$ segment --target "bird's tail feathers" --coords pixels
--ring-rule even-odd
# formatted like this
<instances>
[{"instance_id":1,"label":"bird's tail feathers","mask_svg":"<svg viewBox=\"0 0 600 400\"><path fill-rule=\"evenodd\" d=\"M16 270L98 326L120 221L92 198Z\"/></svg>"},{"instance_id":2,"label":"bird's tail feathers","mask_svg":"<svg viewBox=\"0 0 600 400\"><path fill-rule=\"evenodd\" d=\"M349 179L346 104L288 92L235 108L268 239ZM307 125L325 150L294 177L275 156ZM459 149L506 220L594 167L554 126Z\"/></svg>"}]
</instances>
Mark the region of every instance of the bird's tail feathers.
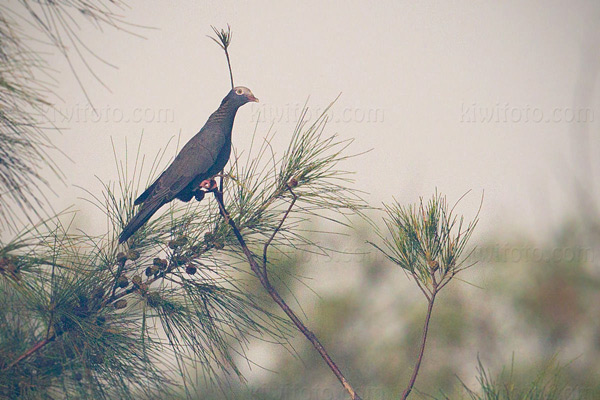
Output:
<instances>
[{"instance_id":1,"label":"bird's tail feathers","mask_svg":"<svg viewBox=\"0 0 600 400\"><path fill-rule=\"evenodd\" d=\"M152 216L163 204L159 202L147 203L149 202L143 204L141 208L138 212L129 222L124 228L122 232L119 236L119 243L122 243L129 239L135 232L149 220Z\"/></svg>"}]
</instances>

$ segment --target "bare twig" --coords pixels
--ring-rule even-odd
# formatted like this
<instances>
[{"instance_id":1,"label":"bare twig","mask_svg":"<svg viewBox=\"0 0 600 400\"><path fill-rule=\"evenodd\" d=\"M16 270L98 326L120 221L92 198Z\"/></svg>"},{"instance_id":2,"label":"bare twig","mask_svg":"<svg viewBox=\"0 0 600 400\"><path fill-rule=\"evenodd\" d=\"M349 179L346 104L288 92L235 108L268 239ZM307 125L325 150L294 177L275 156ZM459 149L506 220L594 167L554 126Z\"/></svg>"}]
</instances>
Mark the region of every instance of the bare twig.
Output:
<instances>
[{"instance_id":1,"label":"bare twig","mask_svg":"<svg viewBox=\"0 0 600 400\"><path fill-rule=\"evenodd\" d=\"M418 277L417 276L413 276L415 282L418 286L419 288L427 299L429 303L431 301L431 297L429 296L432 294L428 291L427 287L424 287L420 282Z\"/></svg>"},{"instance_id":2,"label":"bare twig","mask_svg":"<svg viewBox=\"0 0 600 400\"><path fill-rule=\"evenodd\" d=\"M224 49L228 65L229 68L230 78L232 89L234 88L233 74L232 72L230 60L229 54L227 48Z\"/></svg>"},{"instance_id":3,"label":"bare twig","mask_svg":"<svg viewBox=\"0 0 600 400\"><path fill-rule=\"evenodd\" d=\"M278 227L267 243L267 245L264 250L263 259L264 264L262 269L256 260L254 255L249 249L244 239L235 222L230 216L225 207L223 200L223 193L215 190L214 195L219 206L220 212L225 221L229 224L245 255L253 272L257 275L262 285L272 298L288 317L311 343L320 355L348 393L352 400L362 400L354 389L346 379L339 368L329 355L314 333L310 331L285 302L278 292L272 285L269 280L266 270L265 256L268 245L279 230L287 217L291 209L291 205L284 215ZM295 196L292 202L292 207L295 200Z\"/></svg>"},{"instance_id":4,"label":"bare twig","mask_svg":"<svg viewBox=\"0 0 600 400\"><path fill-rule=\"evenodd\" d=\"M433 292L430 299L428 296L428 308L425 320L420 348L418 357L410 380L408 385L401 396L401 400L405 400L409 395L416 381L425 350L427 337L428 335L429 324L432 314L435 298L438 292L436 288Z\"/></svg>"}]
</instances>

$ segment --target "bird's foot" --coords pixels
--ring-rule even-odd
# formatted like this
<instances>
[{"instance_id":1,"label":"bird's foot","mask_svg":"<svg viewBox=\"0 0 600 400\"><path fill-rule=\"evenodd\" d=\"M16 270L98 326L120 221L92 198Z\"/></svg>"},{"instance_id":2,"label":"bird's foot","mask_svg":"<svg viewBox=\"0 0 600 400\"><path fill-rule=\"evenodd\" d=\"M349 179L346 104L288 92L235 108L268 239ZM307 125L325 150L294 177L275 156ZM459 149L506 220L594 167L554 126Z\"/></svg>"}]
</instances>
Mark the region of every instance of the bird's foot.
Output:
<instances>
[{"instance_id":1,"label":"bird's foot","mask_svg":"<svg viewBox=\"0 0 600 400\"><path fill-rule=\"evenodd\" d=\"M214 192L218 190L218 185L214 179L208 179L201 182L198 187L194 190L187 196L183 198L181 196L177 197L184 201L190 201L193 196L197 201L202 201L204 198L206 193Z\"/></svg>"},{"instance_id":2,"label":"bird's foot","mask_svg":"<svg viewBox=\"0 0 600 400\"><path fill-rule=\"evenodd\" d=\"M218 187L217 183L215 179L211 178L203 181L199 185L201 189L203 189L207 192L212 192L218 189Z\"/></svg>"}]
</instances>

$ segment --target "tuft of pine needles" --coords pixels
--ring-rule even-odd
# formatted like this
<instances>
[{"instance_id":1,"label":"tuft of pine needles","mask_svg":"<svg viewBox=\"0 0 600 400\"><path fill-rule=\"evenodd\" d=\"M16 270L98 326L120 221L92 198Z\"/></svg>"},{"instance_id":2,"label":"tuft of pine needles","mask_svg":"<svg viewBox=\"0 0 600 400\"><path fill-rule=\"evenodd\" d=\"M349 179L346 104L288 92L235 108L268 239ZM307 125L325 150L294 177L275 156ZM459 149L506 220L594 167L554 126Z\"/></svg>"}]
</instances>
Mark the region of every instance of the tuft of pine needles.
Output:
<instances>
[{"instance_id":1,"label":"tuft of pine needles","mask_svg":"<svg viewBox=\"0 0 600 400\"><path fill-rule=\"evenodd\" d=\"M150 393L164 393L164 377L158 367L162 364L162 355L154 349L146 349L140 337L131 327L135 322L107 302L112 283L111 266L104 257L93 251L86 251L86 238L68 234L73 215L62 215L39 224L19 234L11 242L0 245L0 296L2 303L0 316L0 398L70 397L75 398L136 398L140 396L150 397Z\"/></svg>"},{"instance_id":2,"label":"tuft of pine needles","mask_svg":"<svg viewBox=\"0 0 600 400\"><path fill-rule=\"evenodd\" d=\"M384 223L387 228L387 234L379 233L383 244L369 243L379 250L390 260L412 276L423 292L429 298L435 292L439 291L459 272L471 265L464 265L470 254L463 258L463 254L477 224L477 217L467 224L462 216L458 216L449 208L445 197L437 193L425 204L421 197L419 204L404 206L397 203L383 205L387 214L384 218Z\"/></svg>"},{"instance_id":3,"label":"tuft of pine needles","mask_svg":"<svg viewBox=\"0 0 600 400\"><path fill-rule=\"evenodd\" d=\"M227 26L227 30L222 29L220 30L213 26L211 26L216 37L208 36L210 38L218 44L222 48L225 53L229 70L231 86L232 90L234 87L234 82L232 70L228 48L231 43L232 37L232 33L229 24Z\"/></svg>"},{"instance_id":4,"label":"tuft of pine needles","mask_svg":"<svg viewBox=\"0 0 600 400\"><path fill-rule=\"evenodd\" d=\"M46 67L42 58L30 49L24 41L26 34L5 6L0 6L0 228L16 228L22 216L31 211L35 212L46 203L42 188L47 189L47 181L40 175L40 169L47 165L55 174L60 176L58 170L48 156L47 151L53 148L40 122L44 110L49 104L45 99L49 88L34 78L35 72Z\"/></svg>"},{"instance_id":5,"label":"tuft of pine needles","mask_svg":"<svg viewBox=\"0 0 600 400\"><path fill-rule=\"evenodd\" d=\"M514 361L509 368L504 368L497 376L493 376L490 370L486 369L478 356L477 361L477 374L478 390L472 390L461 380L462 387L471 400L503 400L518 399L537 400L592 399L590 395L579 388L574 388L567 385L564 374L564 366L559 365L554 357L543 366L532 381L524 383L514 371Z\"/></svg>"},{"instance_id":6,"label":"tuft of pine needles","mask_svg":"<svg viewBox=\"0 0 600 400\"><path fill-rule=\"evenodd\" d=\"M62 180L63 176L50 155L58 154L48 135L59 130L46 114L55 99L61 97L55 92L56 86L55 72L47 64L44 55L45 48L60 52L66 60L83 93L89 98L78 66L82 66L94 79L103 84L86 60L90 56L110 66L79 39L78 34L82 28L81 21L85 21L100 29L109 26L123 31L127 25L115 11L124 9L124 2L113 0L103 0L93 3L83 0L31 1L23 0L9 5L0 3L0 229L17 231L25 224L52 214L45 214L49 204L45 195L52 189L44 175L47 173Z\"/></svg>"}]
</instances>

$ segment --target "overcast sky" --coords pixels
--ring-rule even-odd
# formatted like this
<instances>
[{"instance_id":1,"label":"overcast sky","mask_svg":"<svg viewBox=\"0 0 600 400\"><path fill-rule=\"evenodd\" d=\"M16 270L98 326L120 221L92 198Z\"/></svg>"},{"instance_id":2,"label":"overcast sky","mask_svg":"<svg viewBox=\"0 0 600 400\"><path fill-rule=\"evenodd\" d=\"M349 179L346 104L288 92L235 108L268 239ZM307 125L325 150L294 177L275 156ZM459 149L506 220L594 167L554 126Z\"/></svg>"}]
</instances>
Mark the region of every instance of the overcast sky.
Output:
<instances>
[{"instance_id":1,"label":"overcast sky","mask_svg":"<svg viewBox=\"0 0 600 400\"><path fill-rule=\"evenodd\" d=\"M340 93L327 131L355 140L352 151L372 150L346 166L356 172L357 187L369 192L368 199L373 205L396 198L405 204L430 195L437 189L453 201L469 190L473 191L461 209L471 215L486 191L479 234L504 229L547 234L567 216L580 211L573 198L573 178L589 187L594 177L586 171L600 150L597 132L600 118L597 87L600 43L600 2L575 2L426 2L218 1L129 1L131 8L121 11L125 21L153 28L129 28L145 38L106 28L103 33L82 23L79 38L99 55L119 68L114 69L89 56L85 57L110 91L101 86L77 61L76 66L99 116L94 115L62 56L51 57L51 64L59 73L57 107L67 118L49 111L50 117L67 130L54 141L73 161L58 157L69 184L53 200L56 210L75 203L86 212L97 213L75 199L85 194L76 185L100 191L93 179L116 180L111 139L122 157L126 139L133 150L143 132L142 152L153 155L177 134L185 142L198 131L229 90L229 80L223 52L205 36L212 33L210 25L223 27L230 23L234 34L231 52L236 84L250 87L261 103L240 108L234 128L234 145L240 150L247 148L257 119L259 134L272 126L278 133L275 149L282 150L294 127L298 111L307 99L312 110L323 109ZM169 154L174 156L174 142Z\"/></svg>"}]
</instances>

